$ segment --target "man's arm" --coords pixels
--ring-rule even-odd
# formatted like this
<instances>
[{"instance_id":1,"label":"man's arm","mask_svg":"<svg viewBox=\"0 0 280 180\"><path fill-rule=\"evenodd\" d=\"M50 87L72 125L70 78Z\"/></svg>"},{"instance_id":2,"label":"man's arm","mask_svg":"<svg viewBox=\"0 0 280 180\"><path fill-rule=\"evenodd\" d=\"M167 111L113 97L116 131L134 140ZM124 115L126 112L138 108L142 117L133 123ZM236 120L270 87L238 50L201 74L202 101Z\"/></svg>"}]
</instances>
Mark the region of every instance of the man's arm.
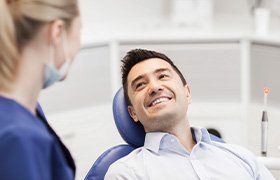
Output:
<instances>
[{"instance_id":1,"label":"man's arm","mask_svg":"<svg viewBox=\"0 0 280 180\"><path fill-rule=\"evenodd\" d=\"M258 173L257 171L258 174L257 175L257 180L275 180L275 179L271 173L263 164L263 163L257 160L256 161L258 171L257 169Z\"/></svg>"}]
</instances>

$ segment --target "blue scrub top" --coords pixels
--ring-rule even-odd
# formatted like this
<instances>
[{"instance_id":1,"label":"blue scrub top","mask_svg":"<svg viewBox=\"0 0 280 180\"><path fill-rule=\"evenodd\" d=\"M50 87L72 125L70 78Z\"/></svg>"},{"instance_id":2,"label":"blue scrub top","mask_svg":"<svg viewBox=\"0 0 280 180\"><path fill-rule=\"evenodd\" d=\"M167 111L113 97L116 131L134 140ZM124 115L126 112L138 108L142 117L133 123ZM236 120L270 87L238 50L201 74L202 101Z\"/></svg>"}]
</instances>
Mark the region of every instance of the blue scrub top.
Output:
<instances>
[{"instance_id":1,"label":"blue scrub top","mask_svg":"<svg viewBox=\"0 0 280 180\"><path fill-rule=\"evenodd\" d=\"M22 106L13 100L5 98L0 96L0 180L57 180L69 180L74 179L75 173L75 165L70 153L47 122L39 105L37 109L37 116L35 116Z\"/></svg>"}]
</instances>

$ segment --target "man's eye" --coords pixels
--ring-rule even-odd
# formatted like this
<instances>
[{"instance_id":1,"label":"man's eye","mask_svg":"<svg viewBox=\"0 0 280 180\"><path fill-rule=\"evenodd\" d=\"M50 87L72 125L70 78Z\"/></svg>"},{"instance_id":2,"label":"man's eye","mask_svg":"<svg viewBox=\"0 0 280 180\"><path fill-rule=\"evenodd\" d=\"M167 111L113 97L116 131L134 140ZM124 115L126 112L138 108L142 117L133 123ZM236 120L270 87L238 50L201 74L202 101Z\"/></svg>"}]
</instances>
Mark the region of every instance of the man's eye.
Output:
<instances>
[{"instance_id":1,"label":"man's eye","mask_svg":"<svg viewBox=\"0 0 280 180\"><path fill-rule=\"evenodd\" d=\"M144 86L144 83L142 82L135 85L137 86L134 88L139 89Z\"/></svg>"},{"instance_id":2,"label":"man's eye","mask_svg":"<svg viewBox=\"0 0 280 180\"><path fill-rule=\"evenodd\" d=\"M168 77L169 76L165 74L161 74L159 77L159 79L163 79Z\"/></svg>"}]
</instances>

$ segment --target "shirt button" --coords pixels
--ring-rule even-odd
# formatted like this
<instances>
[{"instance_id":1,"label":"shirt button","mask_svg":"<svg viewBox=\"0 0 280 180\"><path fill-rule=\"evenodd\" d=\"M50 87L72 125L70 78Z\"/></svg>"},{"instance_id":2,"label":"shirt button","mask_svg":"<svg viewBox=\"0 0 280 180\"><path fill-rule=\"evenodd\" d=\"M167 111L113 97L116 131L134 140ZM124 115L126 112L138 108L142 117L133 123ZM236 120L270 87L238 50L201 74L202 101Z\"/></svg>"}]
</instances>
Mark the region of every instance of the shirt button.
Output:
<instances>
[{"instance_id":1,"label":"shirt button","mask_svg":"<svg viewBox=\"0 0 280 180\"><path fill-rule=\"evenodd\" d=\"M172 143L176 141L173 139L170 140Z\"/></svg>"}]
</instances>

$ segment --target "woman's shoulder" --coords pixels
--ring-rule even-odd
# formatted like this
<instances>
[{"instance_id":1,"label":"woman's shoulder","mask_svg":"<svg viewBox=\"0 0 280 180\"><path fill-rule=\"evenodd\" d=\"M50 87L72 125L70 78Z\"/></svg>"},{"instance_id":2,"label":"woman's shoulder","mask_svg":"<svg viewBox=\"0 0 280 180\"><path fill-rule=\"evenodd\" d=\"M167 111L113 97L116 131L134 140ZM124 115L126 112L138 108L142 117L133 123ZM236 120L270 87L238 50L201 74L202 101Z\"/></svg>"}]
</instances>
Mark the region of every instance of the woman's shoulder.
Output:
<instances>
[{"instance_id":1,"label":"woman's shoulder","mask_svg":"<svg viewBox=\"0 0 280 180\"><path fill-rule=\"evenodd\" d=\"M0 140L3 145L4 140L5 141L9 141L12 143L20 143L24 145L31 144L32 142L39 143L49 143L53 141L53 138L42 124L39 119L35 116L33 116L26 112L18 111L14 111L16 112L5 112L7 113L0 112Z\"/></svg>"}]
</instances>

